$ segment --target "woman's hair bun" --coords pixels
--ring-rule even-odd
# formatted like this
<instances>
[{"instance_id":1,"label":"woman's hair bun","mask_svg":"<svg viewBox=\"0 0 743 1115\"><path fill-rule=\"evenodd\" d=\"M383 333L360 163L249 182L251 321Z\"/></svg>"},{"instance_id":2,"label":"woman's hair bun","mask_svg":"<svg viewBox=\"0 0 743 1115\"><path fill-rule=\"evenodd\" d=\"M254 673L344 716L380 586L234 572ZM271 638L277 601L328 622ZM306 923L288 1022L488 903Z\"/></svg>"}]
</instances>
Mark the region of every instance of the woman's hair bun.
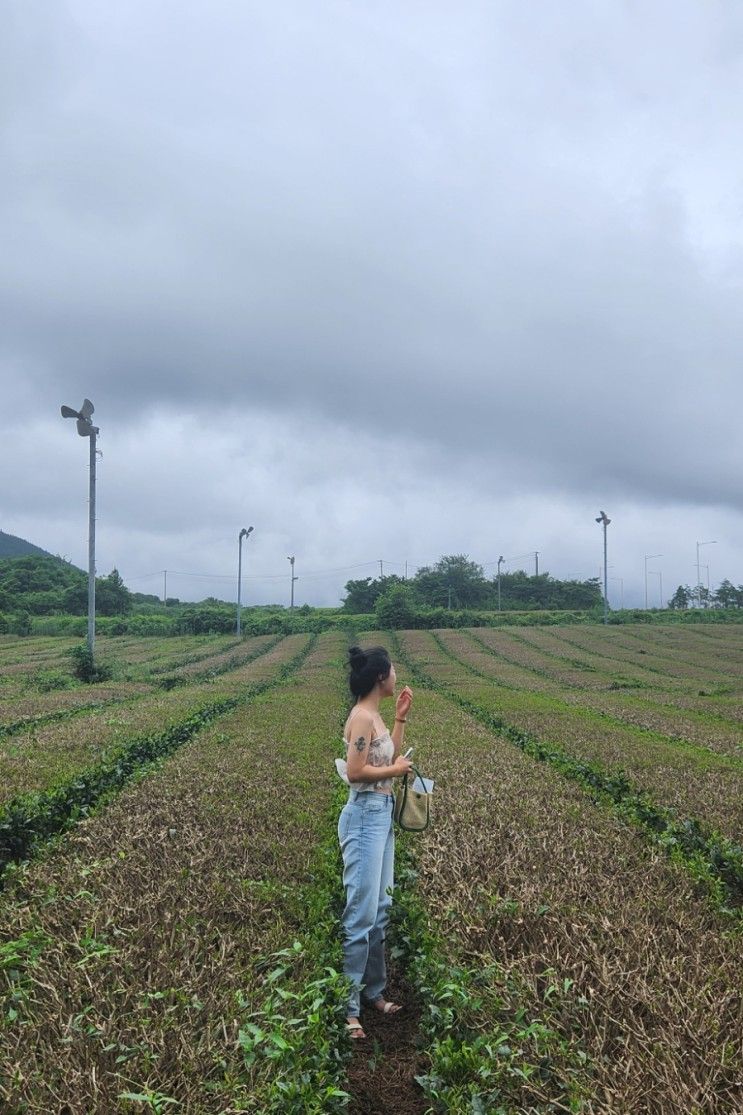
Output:
<instances>
[{"instance_id":1,"label":"woman's hair bun","mask_svg":"<svg viewBox=\"0 0 743 1115\"><path fill-rule=\"evenodd\" d=\"M379 681L386 679L390 673L392 666L389 654L384 647L370 647L365 650L355 645L348 648L350 673L349 684L352 695L359 699L368 695Z\"/></svg>"}]
</instances>

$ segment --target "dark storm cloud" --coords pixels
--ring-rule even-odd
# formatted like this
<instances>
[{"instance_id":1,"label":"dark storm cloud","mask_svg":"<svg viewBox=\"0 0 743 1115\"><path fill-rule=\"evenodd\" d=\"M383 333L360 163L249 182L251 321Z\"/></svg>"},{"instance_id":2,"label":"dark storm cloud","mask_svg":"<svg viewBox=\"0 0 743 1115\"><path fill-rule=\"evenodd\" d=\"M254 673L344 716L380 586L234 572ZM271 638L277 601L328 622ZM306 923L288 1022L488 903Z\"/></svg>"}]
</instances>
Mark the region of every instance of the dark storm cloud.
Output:
<instances>
[{"instance_id":1,"label":"dark storm cloud","mask_svg":"<svg viewBox=\"0 0 743 1115\"><path fill-rule=\"evenodd\" d=\"M743 15L733 3L538 7L514 3L177 3L101 5L91 0L12 4L4 48L2 158L2 371L8 394L24 412L94 396L98 410L122 429L142 423L144 411L195 416L208 447L227 417L273 414L279 443L284 415L312 446L313 422L377 435L391 453L414 441L456 482L486 492L494 477L528 493L594 501L600 495L656 507L674 503L741 510L739 441L742 247L739 199L741 164L736 129L743 105Z\"/></svg>"}]
</instances>

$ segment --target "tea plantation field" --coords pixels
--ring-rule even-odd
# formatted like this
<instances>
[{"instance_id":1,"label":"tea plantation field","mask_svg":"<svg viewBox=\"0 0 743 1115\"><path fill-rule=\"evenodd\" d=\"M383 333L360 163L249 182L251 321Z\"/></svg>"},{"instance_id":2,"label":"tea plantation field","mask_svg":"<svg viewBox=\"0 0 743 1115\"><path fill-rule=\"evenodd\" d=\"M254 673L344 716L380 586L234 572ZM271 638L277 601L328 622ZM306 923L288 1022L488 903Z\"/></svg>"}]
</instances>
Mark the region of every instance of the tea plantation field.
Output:
<instances>
[{"instance_id":1,"label":"tea plantation field","mask_svg":"<svg viewBox=\"0 0 743 1115\"><path fill-rule=\"evenodd\" d=\"M120 1112L217 1113L452 1112L456 1115L576 1112L719 1115L743 1112L743 626L560 627L354 633L354 641L384 643L415 696L405 738L423 772L436 780L434 821L426 834L397 836L397 898L389 937L392 989L407 1002L403 1017L368 1019L369 1040L352 1046L344 1032L339 916L342 900L336 822L345 793L333 770L348 706L344 666L346 635L100 639L99 652L112 676L91 686L73 681L66 639L0 637L0 1109L9 1115L109 1115Z\"/></svg>"}]
</instances>

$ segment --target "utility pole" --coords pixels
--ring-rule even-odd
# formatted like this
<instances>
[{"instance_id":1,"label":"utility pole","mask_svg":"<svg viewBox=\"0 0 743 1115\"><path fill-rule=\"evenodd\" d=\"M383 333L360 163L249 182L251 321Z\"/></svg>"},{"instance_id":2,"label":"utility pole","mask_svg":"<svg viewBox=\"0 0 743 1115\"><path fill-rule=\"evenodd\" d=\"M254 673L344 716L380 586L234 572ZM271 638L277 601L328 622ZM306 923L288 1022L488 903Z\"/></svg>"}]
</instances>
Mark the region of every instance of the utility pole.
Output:
<instances>
[{"instance_id":1,"label":"utility pole","mask_svg":"<svg viewBox=\"0 0 743 1115\"><path fill-rule=\"evenodd\" d=\"M662 577L662 571L649 570L649 575L658 576L659 578L660 609L664 608L663 607L663 600Z\"/></svg>"},{"instance_id":2,"label":"utility pole","mask_svg":"<svg viewBox=\"0 0 743 1115\"><path fill-rule=\"evenodd\" d=\"M242 528L239 534L239 549L238 572L237 609L237 614L236 633L239 638L241 635L241 588L242 566L242 559L241 554L243 538L247 538L254 529L252 525L249 529Z\"/></svg>"},{"instance_id":3,"label":"utility pole","mask_svg":"<svg viewBox=\"0 0 743 1115\"><path fill-rule=\"evenodd\" d=\"M535 577L539 577L539 564L538 560L539 552L535 550L534 554L535 560Z\"/></svg>"},{"instance_id":4,"label":"utility pole","mask_svg":"<svg viewBox=\"0 0 743 1115\"><path fill-rule=\"evenodd\" d=\"M94 653L95 643L95 578L96 574L95 553L96 511L96 436L99 429L91 426L91 431L89 435L89 520L88 565L89 574L88 583L88 614L87 637L91 655Z\"/></svg>"},{"instance_id":5,"label":"utility pole","mask_svg":"<svg viewBox=\"0 0 743 1115\"><path fill-rule=\"evenodd\" d=\"M100 429L92 425L90 419L95 410L91 400L85 399L80 411L63 405L60 412L64 418L77 418L77 431L80 436L89 438L89 528L88 551L88 603L87 642L91 657L95 652L95 535L96 513L96 440Z\"/></svg>"},{"instance_id":6,"label":"utility pole","mask_svg":"<svg viewBox=\"0 0 743 1115\"><path fill-rule=\"evenodd\" d=\"M607 544L607 528L611 521L602 509L595 521L603 526L603 531L604 560L603 567L604 591L604 624L608 624L608 583Z\"/></svg>"},{"instance_id":7,"label":"utility pole","mask_svg":"<svg viewBox=\"0 0 743 1115\"><path fill-rule=\"evenodd\" d=\"M497 587L498 609L499 613L501 610L501 565L505 560L503 556L501 555L498 560L497 565Z\"/></svg>"},{"instance_id":8,"label":"utility pole","mask_svg":"<svg viewBox=\"0 0 743 1115\"><path fill-rule=\"evenodd\" d=\"M163 573L164 579L163 598L163 602L166 607L167 605L167 570L164 570Z\"/></svg>"},{"instance_id":9,"label":"utility pole","mask_svg":"<svg viewBox=\"0 0 743 1115\"><path fill-rule=\"evenodd\" d=\"M384 575L383 570L383 559L379 559L380 571L380 578L383 578Z\"/></svg>"},{"instance_id":10,"label":"utility pole","mask_svg":"<svg viewBox=\"0 0 743 1115\"><path fill-rule=\"evenodd\" d=\"M701 582L700 563L699 550L701 546L716 544L715 540L712 541L696 542L696 557L697 579L697 597L698 607L701 607Z\"/></svg>"},{"instance_id":11,"label":"utility pole","mask_svg":"<svg viewBox=\"0 0 743 1115\"><path fill-rule=\"evenodd\" d=\"M709 607L710 601L710 579L709 564L701 563L700 570L705 570L705 574L707 595L705 602L706 606ZM701 588L704 588L704 584L700 581Z\"/></svg>"},{"instance_id":12,"label":"utility pole","mask_svg":"<svg viewBox=\"0 0 743 1115\"><path fill-rule=\"evenodd\" d=\"M657 554L655 555L645 555L644 560L645 576L644 580L645 592L645 610L648 610L648 571L647 562L652 559L662 557L662 554Z\"/></svg>"},{"instance_id":13,"label":"utility pole","mask_svg":"<svg viewBox=\"0 0 743 1115\"><path fill-rule=\"evenodd\" d=\"M294 585L296 580L298 580L298 577L294 575L295 556L289 556L288 559L291 565L291 594L290 609L294 609Z\"/></svg>"},{"instance_id":14,"label":"utility pole","mask_svg":"<svg viewBox=\"0 0 743 1115\"><path fill-rule=\"evenodd\" d=\"M621 610L624 610L623 580L623 578L619 577L615 577L611 580L619 582L620 586L620 606Z\"/></svg>"}]
</instances>

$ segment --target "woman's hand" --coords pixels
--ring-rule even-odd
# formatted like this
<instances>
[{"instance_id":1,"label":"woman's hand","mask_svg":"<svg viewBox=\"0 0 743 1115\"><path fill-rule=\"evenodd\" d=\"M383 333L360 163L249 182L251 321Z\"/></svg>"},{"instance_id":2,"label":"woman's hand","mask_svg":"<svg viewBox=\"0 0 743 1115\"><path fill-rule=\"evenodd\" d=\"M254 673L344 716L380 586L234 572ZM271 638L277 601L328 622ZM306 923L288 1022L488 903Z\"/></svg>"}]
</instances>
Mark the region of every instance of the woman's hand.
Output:
<instances>
[{"instance_id":1,"label":"woman's hand","mask_svg":"<svg viewBox=\"0 0 743 1115\"><path fill-rule=\"evenodd\" d=\"M412 772L413 770L413 765L411 760L403 755L399 755L395 760L391 767L392 773L392 777L401 777Z\"/></svg>"},{"instance_id":2,"label":"woman's hand","mask_svg":"<svg viewBox=\"0 0 743 1115\"><path fill-rule=\"evenodd\" d=\"M402 718L406 718L412 703L413 695L412 690L406 685L398 695L396 703L396 717Z\"/></svg>"}]
</instances>

